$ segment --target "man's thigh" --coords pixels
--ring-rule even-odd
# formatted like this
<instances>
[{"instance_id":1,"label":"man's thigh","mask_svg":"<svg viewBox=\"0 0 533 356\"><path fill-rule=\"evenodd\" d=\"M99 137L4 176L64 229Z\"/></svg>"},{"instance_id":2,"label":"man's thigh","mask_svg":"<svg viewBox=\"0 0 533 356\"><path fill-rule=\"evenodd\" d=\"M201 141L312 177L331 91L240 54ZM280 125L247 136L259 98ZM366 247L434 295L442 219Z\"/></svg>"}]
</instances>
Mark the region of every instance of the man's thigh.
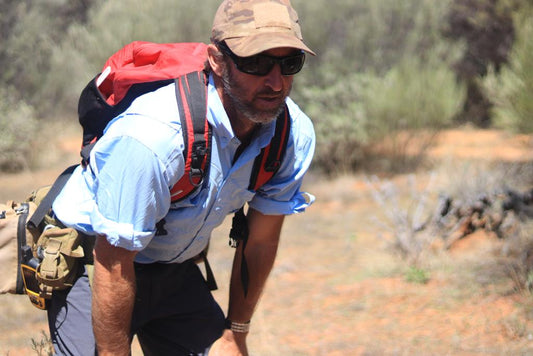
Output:
<instances>
[{"instance_id":1,"label":"man's thigh","mask_svg":"<svg viewBox=\"0 0 533 356\"><path fill-rule=\"evenodd\" d=\"M139 341L146 355L157 355L202 354L222 333L224 326L224 314L210 292L198 267L193 262L183 265L164 265L158 264L136 267L137 287L135 306L132 318L132 333L137 333ZM91 320L91 289L86 271L75 283L71 289L64 291L55 291L48 312L48 318L51 337L56 355L96 355L96 349Z\"/></svg>"},{"instance_id":2,"label":"man's thigh","mask_svg":"<svg viewBox=\"0 0 533 356\"><path fill-rule=\"evenodd\" d=\"M210 292L198 267L193 262L182 266L147 266L142 270L137 270L137 294L133 325L133 331L137 333L138 338L145 355L192 355L205 353L212 343L221 336L224 326L224 314Z\"/></svg>"}]
</instances>

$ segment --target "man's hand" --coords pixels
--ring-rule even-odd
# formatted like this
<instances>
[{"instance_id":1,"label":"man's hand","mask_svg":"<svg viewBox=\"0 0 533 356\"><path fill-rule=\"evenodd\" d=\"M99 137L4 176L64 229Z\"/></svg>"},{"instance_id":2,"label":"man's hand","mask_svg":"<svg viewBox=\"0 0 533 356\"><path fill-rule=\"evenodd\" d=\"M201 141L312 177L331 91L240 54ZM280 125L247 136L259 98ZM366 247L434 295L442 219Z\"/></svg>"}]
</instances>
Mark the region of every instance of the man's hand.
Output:
<instances>
[{"instance_id":1,"label":"man's hand","mask_svg":"<svg viewBox=\"0 0 533 356\"><path fill-rule=\"evenodd\" d=\"M93 328L99 355L129 355L131 346L130 331L131 318L136 292L133 262L136 252L129 251L109 244L105 236L97 236L94 252L94 265L92 311Z\"/></svg>"},{"instance_id":2,"label":"man's hand","mask_svg":"<svg viewBox=\"0 0 533 356\"><path fill-rule=\"evenodd\" d=\"M247 333L235 333L228 329L226 329L220 339L217 340L212 346L209 352L209 356L248 356L248 353L246 343L246 339Z\"/></svg>"}]
</instances>

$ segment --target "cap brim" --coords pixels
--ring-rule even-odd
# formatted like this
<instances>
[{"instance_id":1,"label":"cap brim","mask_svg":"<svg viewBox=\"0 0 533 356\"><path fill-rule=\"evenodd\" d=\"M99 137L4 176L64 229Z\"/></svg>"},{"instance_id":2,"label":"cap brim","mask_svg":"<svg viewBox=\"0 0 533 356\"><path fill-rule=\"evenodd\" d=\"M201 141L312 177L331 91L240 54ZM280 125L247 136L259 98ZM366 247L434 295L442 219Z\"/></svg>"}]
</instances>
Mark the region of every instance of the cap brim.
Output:
<instances>
[{"instance_id":1,"label":"cap brim","mask_svg":"<svg viewBox=\"0 0 533 356\"><path fill-rule=\"evenodd\" d=\"M225 39L226 43L233 53L241 57L248 57L275 48L286 48L284 47L300 49L312 55L316 55L313 51L300 40L292 34L268 33L264 33L253 36Z\"/></svg>"}]
</instances>

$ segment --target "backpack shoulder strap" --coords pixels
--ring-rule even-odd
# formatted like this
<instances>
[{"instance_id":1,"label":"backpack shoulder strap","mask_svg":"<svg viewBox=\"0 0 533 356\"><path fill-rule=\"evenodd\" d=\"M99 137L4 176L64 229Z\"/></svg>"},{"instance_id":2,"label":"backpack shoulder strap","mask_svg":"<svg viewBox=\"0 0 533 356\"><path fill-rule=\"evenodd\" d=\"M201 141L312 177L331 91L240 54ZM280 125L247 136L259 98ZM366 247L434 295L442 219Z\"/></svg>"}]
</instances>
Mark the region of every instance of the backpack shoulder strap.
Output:
<instances>
[{"instance_id":1,"label":"backpack shoulder strap","mask_svg":"<svg viewBox=\"0 0 533 356\"><path fill-rule=\"evenodd\" d=\"M35 211L28 221L27 223L27 227L34 235L38 236L38 232L43 228L42 223L46 214L49 212L55 199L59 194L74 171L78 165L77 164L71 166L67 168L58 176L50 189L46 195L40 203Z\"/></svg>"},{"instance_id":2,"label":"backpack shoulder strap","mask_svg":"<svg viewBox=\"0 0 533 356\"><path fill-rule=\"evenodd\" d=\"M276 119L276 124L275 133L269 144L261 150L260 154L255 159L250 179L249 189L255 191L256 191L273 177L279 169L285 154L291 127L290 122L290 117L286 105L285 108Z\"/></svg>"},{"instance_id":3,"label":"backpack shoulder strap","mask_svg":"<svg viewBox=\"0 0 533 356\"><path fill-rule=\"evenodd\" d=\"M171 189L171 201L176 202L183 199L188 196L203 184L205 178L208 174L210 164L211 152L211 143L212 129L207 120L207 88L206 77L203 72L193 72L176 79L176 94L178 105L184 140L184 152L185 168L183 176L178 181Z\"/></svg>"}]
</instances>

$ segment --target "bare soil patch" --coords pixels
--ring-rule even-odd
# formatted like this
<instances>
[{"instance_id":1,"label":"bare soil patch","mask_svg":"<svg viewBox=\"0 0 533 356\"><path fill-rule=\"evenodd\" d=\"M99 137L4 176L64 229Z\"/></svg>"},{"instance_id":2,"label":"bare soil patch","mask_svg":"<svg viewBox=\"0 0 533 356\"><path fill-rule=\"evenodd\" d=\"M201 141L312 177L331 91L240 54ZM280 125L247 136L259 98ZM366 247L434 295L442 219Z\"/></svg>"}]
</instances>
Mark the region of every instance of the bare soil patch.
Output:
<instances>
[{"instance_id":1,"label":"bare soil patch","mask_svg":"<svg viewBox=\"0 0 533 356\"><path fill-rule=\"evenodd\" d=\"M382 214L371 196L364 174L328 179L310 176L305 188L317 196L317 201L307 213L287 218L277 262L260 306L253 321L249 342L251 355L533 355L533 306L531 294L517 292L496 261L503 242L492 235L478 232L459 241L448 251L437 251L426 261L425 268L431 274L427 284L409 283L405 278L406 264L385 247L373 218ZM450 161L456 164L485 164L492 162L533 162L532 138L528 136L513 136L494 130L483 131L468 129L446 131L430 154L434 161ZM40 342L47 327L44 313L33 308L24 296L0 296L0 355L37 355L32 348L32 341ZM22 199L36 186L51 182L64 167L77 160L75 148L67 160L42 171L0 176L0 200ZM227 245L228 220L214 235L210 256L220 289L214 295L225 307L232 251ZM401 188L407 189L406 176L397 176L391 180ZM428 172L417 172L417 178L423 182L428 179ZM137 347L133 354L141 354Z\"/></svg>"}]
</instances>

